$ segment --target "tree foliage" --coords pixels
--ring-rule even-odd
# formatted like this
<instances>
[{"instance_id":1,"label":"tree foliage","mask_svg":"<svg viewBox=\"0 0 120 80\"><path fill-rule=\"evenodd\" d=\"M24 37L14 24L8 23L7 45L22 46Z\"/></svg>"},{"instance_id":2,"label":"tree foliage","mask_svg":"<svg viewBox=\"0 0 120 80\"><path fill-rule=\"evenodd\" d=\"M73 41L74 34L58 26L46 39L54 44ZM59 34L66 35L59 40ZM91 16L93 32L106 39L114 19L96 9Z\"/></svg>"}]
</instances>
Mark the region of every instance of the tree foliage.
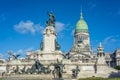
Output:
<instances>
[{"instance_id":1,"label":"tree foliage","mask_svg":"<svg viewBox=\"0 0 120 80\"><path fill-rule=\"evenodd\" d=\"M120 70L120 65L118 66L116 66L115 69Z\"/></svg>"}]
</instances>

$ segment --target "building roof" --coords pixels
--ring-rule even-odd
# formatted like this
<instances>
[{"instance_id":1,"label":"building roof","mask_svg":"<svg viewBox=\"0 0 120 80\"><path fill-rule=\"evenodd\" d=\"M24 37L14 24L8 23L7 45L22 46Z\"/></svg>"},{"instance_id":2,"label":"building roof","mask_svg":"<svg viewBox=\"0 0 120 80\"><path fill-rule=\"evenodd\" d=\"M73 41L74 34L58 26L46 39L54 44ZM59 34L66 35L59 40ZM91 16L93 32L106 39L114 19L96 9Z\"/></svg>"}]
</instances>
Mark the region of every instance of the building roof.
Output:
<instances>
[{"instance_id":1,"label":"building roof","mask_svg":"<svg viewBox=\"0 0 120 80\"><path fill-rule=\"evenodd\" d=\"M88 26L86 22L83 17L82 13L81 11L80 18L77 23L77 25L76 23L75 33L83 32L87 32L88 34Z\"/></svg>"}]
</instances>

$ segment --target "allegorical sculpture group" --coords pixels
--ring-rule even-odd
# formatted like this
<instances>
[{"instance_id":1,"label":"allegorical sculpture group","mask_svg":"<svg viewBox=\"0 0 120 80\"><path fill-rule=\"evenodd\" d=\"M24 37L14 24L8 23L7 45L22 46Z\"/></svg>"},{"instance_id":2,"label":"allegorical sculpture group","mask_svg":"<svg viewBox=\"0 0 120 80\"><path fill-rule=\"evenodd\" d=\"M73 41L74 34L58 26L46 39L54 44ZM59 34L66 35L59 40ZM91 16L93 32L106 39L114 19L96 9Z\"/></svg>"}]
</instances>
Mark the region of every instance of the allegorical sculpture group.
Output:
<instances>
[{"instance_id":1,"label":"allegorical sculpture group","mask_svg":"<svg viewBox=\"0 0 120 80\"><path fill-rule=\"evenodd\" d=\"M41 64L39 60L35 60L35 62L32 66L31 68L27 68L27 70L25 65L21 70L17 64L15 68L14 66L12 70L11 73L18 74L41 74L42 73L47 74L51 74L51 72L54 78L55 79L59 80L63 80L62 77L63 73L64 73L63 69L65 68L65 64L62 63L62 59L60 62L57 58L57 62L53 64L48 65L46 68L43 64ZM72 78L77 78L77 76L79 72L80 71L78 66L77 65L75 69L72 69ZM55 68L52 70L50 68L51 65ZM9 72L9 67L11 66L7 65L7 69ZM7 72L3 72L2 75L5 75L6 73Z\"/></svg>"},{"instance_id":2,"label":"allegorical sculpture group","mask_svg":"<svg viewBox=\"0 0 120 80\"><path fill-rule=\"evenodd\" d=\"M18 74L42 74L40 73L48 74L52 73L54 77L54 79L60 80L64 80L62 79L63 69L65 68L65 64L62 63L62 61L57 60L57 63L51 64L46 67L45 66L41 64L39 60L36 60L34 64L33 64L31 68L27 68L27 69L26 71L26 66L24 66L21 70L17 64L15 68L14 66L11 72L11 73ZM52 70L49 68L51 65L54 66L54 69ZM6 73L7 72L3 72L2 75L5 75ZM9 65L7 65L7 68L9 68Z\"/></svg>"},{"instance_id":3,"label":"allegorical sculpture group","mask_svg":"<svg viewBox=\"0 0 120 80\"><path fill-rule=\"evenodd\" d=\"M27 68L25 64L24 66L21 70L18 65L14 66L10 72L10 68L10 65L6 65L7 72L3 72L2 74L3 76L8 73L11 72L9 73L14 74L43 74L41 73L46 74L52 74L54 78L53 79L57 80L55 79L59 80L63 80L62 76L64 72L63 69L65 69L65 64L63 64L62 59L60 62L57 58L56 63L52 63L46 67L42 64L41 64L39 60L35 60L35 63L30 67L32 68ZM75 69L72 69L72 73L71 77L74 79L78 77L77 76L80 71L79 66L78 68L77 64ZM8 52L9 56L8 58L9 60L12 56L13 60L18 60L18 56L21 56L19 55L15 55L11 52ZM50 68L50 66L53 66L54 68L52 71Z\"/></svg>"}]
</instances>

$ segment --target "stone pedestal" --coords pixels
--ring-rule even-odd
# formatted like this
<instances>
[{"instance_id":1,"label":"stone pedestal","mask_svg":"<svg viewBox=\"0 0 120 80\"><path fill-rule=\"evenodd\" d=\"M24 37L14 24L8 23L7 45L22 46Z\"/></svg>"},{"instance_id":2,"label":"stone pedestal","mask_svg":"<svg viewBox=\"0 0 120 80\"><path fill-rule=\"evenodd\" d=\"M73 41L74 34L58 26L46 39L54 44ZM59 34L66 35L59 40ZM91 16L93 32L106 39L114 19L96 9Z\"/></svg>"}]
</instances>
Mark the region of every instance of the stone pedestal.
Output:
<instances>
[{"instance_id":1,"label":"stone pedestal","mask_svg":"<svg viewBox=\"0 0 120 80\"><path fill-rule=\"evenodd\" d=\"M98 58L97 64L106 64L105 57L103 56L99 57Z\"/></svg>"}]
</instances>

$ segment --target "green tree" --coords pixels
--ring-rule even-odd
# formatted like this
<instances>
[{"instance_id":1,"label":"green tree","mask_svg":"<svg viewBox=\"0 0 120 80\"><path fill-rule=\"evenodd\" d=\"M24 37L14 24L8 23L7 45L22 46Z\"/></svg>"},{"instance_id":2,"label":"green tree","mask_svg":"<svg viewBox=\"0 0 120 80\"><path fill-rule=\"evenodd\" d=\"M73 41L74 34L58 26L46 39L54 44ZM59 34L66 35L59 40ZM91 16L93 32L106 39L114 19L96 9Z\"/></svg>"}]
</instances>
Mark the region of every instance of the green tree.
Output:
<instances>
[{"instance_id":1,"label":"green tree","mask_svg":"<svg viewBox=\"0 0 120 80\"><path fill-rule=\"evenodd\" d=\"M120 65L118 66L116 66L115 69L120 70Z\"/></svg>"}]
</instances>

